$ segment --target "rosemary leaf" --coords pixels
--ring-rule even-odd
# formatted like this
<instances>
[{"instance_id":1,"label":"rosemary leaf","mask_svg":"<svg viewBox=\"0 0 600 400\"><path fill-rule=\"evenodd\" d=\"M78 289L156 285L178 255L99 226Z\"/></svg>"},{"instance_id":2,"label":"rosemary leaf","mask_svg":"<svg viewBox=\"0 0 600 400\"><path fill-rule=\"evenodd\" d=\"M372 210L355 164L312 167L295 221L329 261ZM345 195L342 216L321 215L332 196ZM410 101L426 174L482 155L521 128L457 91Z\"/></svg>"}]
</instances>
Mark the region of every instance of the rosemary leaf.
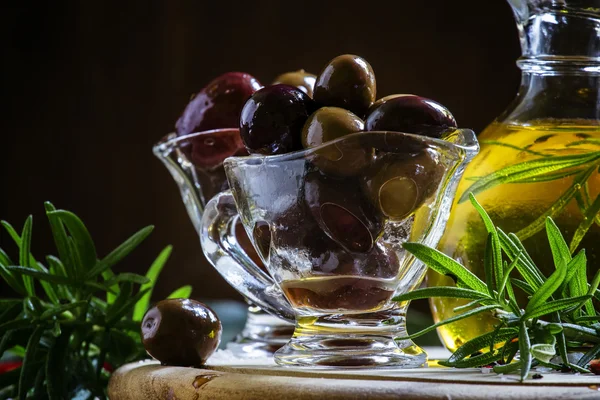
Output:
<instances>
[{"instance_id":1,"label":"rosemary leaf","mask_svg":"<svg viewBox=\"0 0 600 400\"><path fill-rule=\"evenodd\" d=\"M110 287L120 282L129 282L139 284L141 285L150 283L150 280L144 276L138 274L132 273L121 273L116 275L111 279L104 282L104 285Z\"/></svg>"},{"instance_id":2,"label":"rosemary leaf","mask_svg":"<svg viewBox=\"0 0 600 400\"><path fill-rule=\"evenodd\" d=\"M522 321L519 328L519 358L521 365L521 381L525 380L529 373L531 366L532 359L531 346L530 340L527 328L525 321Z\"/></svg>"},{"instance_id":3,"label":"rosemary leaf","mask_svg":"<svg viewBox=\"0 0 600 400\"><path fill-rule=\"evenodd\" d=\"M60 336L58 337L50 348L46 362L47 392L49 400L61 400L67 398L66 393L67 390L66 385L67 381L65 372L69 350L69 342L72 332L72 328L63 329L63 330Z\"/></svg>"},{"instance_id":4,"label":"rosemary leaf","mask_svg":"<svg viewBox=\"0 0 600 400\"><path fill-rule=\"evenodd\" d=\"M47 216L58 216L66 226L69 231L78 250L84 270L87 271L93 267L96 264L97 258L95 247L89 232L79 217L72 213L64 210L48 211Z\"/></svg>"},{"instance_id":5,"label":"rosemary leaf","mask_svg":"<svg viewBox=\"0 0 600 400\"><path fill-rule=\"evenodd\" d=\"M23 284L23 281L20 279L7 268L11 264L7 263L3 263L0 259L0 277L16 292L24 296L28 294Z\"/></svg>"},{"instance_id":6,"label":"rosemary leaf","mask_svg":"<svg viewBox=\"0 0 600 400\"><path fill-rule=\"evenodd\" d=\"M170 245L163 249L147 271L146 278L148 278L148 282L144 284L140 287L140 290L144 290L149 289L145 296L143 296L134 308L133 320L137 321L141 321L145 312L149 307L152 290L157 280L158 276L162 270L172 251L172 247Z\"/></svg>"},{"instance_id":7,"label":"rosemary leaf","mask_svg":"<svg viewBox=\"0 0 600 400\"><path fill-rule=\"evenodd\" d=\"M527 294L529 295L533 295L534 291L532 287L526 282L515 278L510 278L510 281L516 286Z\"/></svg>"},{"instance_id":8,"label":"rosemary leaf","mask_svg":"<svg viewBox=\"0 0 600 400\"><path fill-rule=\"evenodd\" d=\"M558 180L575 175L583 171L584 167L580 168L576 168L564 170L562 170L555 172L542 175L538 175L530 177L521 178L511 183L526 184L548 182Z\"/></svg>"},{"instance_id":9,"label":"rosemary leaf","mask_svg":"<svg viewBox=\"0 0 600 400\"><path fill-rule=\"evenodd\" d=\"M553 155L539 152L507 143L491 140L482 140L479 144L486 145L493 145L500 146L513 149L522 152L543 157L550 157Z\"/></svg>"},{"instance_id":10,"label":"rosemary leaf","mask_svg":"<svg viewBox=\"0 0 600 400\"><path fill-rule=\"evenodd\" d=\"M27 342L26 352L21 369L19 380L19 387L18 396L19 400L26 400L28 390L33 386L31 377L34 372L33 364L36 357L40 340L44 331L44 326L37 326Z\"/></svg>"},{"instance_id":11,"label":"rosemary leaf","mask_svg":"<svg viewBox=\"0 0 600 400\"><path fill-rule=\"evenodd\" d=\"M580 186L587 180L596 169L595 165L575 176L572 185L558 198L556 202L552 205L534 221L526 227L515 234L522 240L530 237L542 229L545 223L546 217L554 217L562 212L578 191Z\"/></svg>"},{"instance_id":12,"label":"rosemary leaf","mask_svg":"<svg viewBox=\"0 0 600 400\"><path fill-rule=\"evenodd\" d=\"M461 203L467 200L469 193L477 194L501 184L516 182L521 179L530 179L537 176L543 176L550 173L587 164L592 162L600 158L600 152L588 152L590 153L562 156L558 156L550 158L542 158L508 166L492 173L482 178L471 185L465 192L458 202Z\"/></svg>"},{"instance_id":13,"label":"rosemary leaf","mask_svg":"<svg viewBox=\"0 0 600 400\"><path fill-rule=\"evenodd\" d=\"M518 258L520 259L517 262L516 267L520 274L525 280L532 290L536 290L542 285L543 281L541 274L535 265L530 260L526 251L519 245L521 241L515 241L511 236L506 234L500 229L498 229L499 238L502 248L510 260L513 261ZM518 257L519 254L523 254L523 257Z\"/></svg>"},{"instance_id":14,"label":"rosemary leaf","mask_svg":"<svg viewBox=\"0 0 600 400\"><path fill-rule=\"evenodd\" d=\"M486 244L484 251L484 258L483 262L484 266L484 272L485 282L487 286L489 295L492 297L494 296L494 271L496 268L494 264L493 247L492 234L488 233Z\"/></svg>"},{"instance_id":15,"label":"rosemary leaf","mask_svg":"<svg viewBox=\"0 0 600 400\"><path fill-rule=\"evenodd\" d=\"M533 319L559 311L565 310L572 307L582 306L584 302L592 297L587 295L573 298L560 299L542 303L537 307L525 312L522 318L527 319Z\"/></svg>"},{"instance_id":16,"label":"rosemary leaf","mask_svg":"<svg viewBox=\"0 0 600 400\"><path fill-rule=\"evenodd\" d=\"M520 369L521 367L521 363L520 361L516 361L508 364L502 365L497 365L493 367L493 371L496 373L501 374L506 374L514 372Z\"/></svg>"},{"instance_id":17,"label":"rosemary leaf","mask_svg":"<svg viewBox=\"0 0 600 400\"><path fill-rule=\"evenodd\" d=\"M181 287L172 292L171 294L167 296L168 299L179 298L189 298L192 292L192 286L190 285L185 285Z\"/></svg>"},{"instance_id":18,"label":"rosemary leaf","mask_svg":"<svg viewBox=\"0 0 600 400\"><path fill-rule=\"evenodd\" d=\"M586 209L581 222L577 228L574 234L569 247L571 252L575 251L579 245L581 241L586 234L596 218L600 212L600 196L597 196L593 203Z\"/></svg>"},{"instance_id":19,"label":"rosemary leaf","mask_svg":"<svg viewBox=\"0 0 600 400\"><path fill-rule=\"evenodd\" d=\"M479 299L473 300L461 306L455 307L453 310L454 313L458 313L463 311L466 310L470 309L476 305L480 304L485 300L480 298Z\"/></svg>"},{"instance_id":20,"label":"rosemary leaf","mask_svg":"<svg viewBox=\"0 0 600 400\"><path fill-rule=\"evenodd\" d=\"M39 320L44 320L52 318L61 314L67 311L82 307L87 305L87 301L79 301L62 305L53 307L46 310L39 316Z\"/></svg>"},{"instance_id":21,"label":"rosemary leaf","mask_svg":"<svg viewBox=\"0 0 600 400\"><path fill-rule=\"evenodd\" d=\"M88 279L92 279L99 275L104 271L110 268L126 256L144 240L152 231L154 227L152 226L148 226L137 232L120 245L107 256L101 260L99 260L96 264L88 273L86 277Z\"/></svg>"},{"instance_id":22,"label":"rosemary leaf","mask_svg":"<svg viewBox=\"0 0 600 400\"><path fill-rule=\"evenodd\" d=\"M453 287L431 287L429 288L421 288L396 296L391 300L398 302L420 299L426 299L434 297L448 297L452 298L475 299L480 300L492 298L485 293L481 293L470 289Z\"/></svg>"},{"instance_id":23,"label":"rosemary leaf","mask_svg":"<svg viewBox=\"0 0 600 400\"><path fill-rule=\"evenodd\" d=\"M444 366L448 367L463 368L478 367L479 366L488 365L501 359L503 357L499 351L493 351L491 352L484 353L461 360L453 362L447 361L438 361L438 364Z\"/></svg>"},{"instance_id":24,"label":"rosemary leaf","mask_svg":"<svg viewBox=\"0 0 600 400\"><path fill-rule=\"evenodd\" d=\"M598 344L597 344L593 347L587 352L578 360L577 365L581 367L585 367L594 359L598 358L600 355L600 343Z\"/></svg>"},{"instance_id":25,"label":"rosemary leaf","mask_svg":"<svg viewBox=\"0 0 600 400\"><path fill-rule=\"evenodd\" d=\"M32 234L32 216L30 215L26 220L23 229L20 242L19 261L20 265L26 267L30 267L32 263L30 259L30 250ZM29 296L35 295L35 290L34 286L33 281L29 276L23 276L24 285L26 289Z\"/></svg>"},{"instance_id":26,"label":"rosemary leaf","mask_svg":"<svg viewBox=\"0 0 600 400\"><path fill-rule=\"evenodd\" d=\"M553 257L554 263L557 269L562 266L566 266L571 260L571 254L569 248L560 231L552 219L553 218L548 217L545 222L546 226L546 231L551 250Z\"/></svg>"},{"instance_id":27,"label":"rosemary leaf","mask_svg":"<svg viewBox=\"0 0 600 400\"><path fill-rule=\"evenodd\" d=\"M511 340L518 335L518 328L501 328L496 331L489 332L469 340L459 347L451 356L448 360L448 362L452 362L459 361L477 352L499 343L503 343ZM485 363L480 365L486 365Z\"/></svg>"},{"instance_id":28,"label":"rosemary leaf","mask_svg":"<svg viewBox=\"0 0 600 400\"><path fill-rule=\"evenodd\" d=\"M458 280L467 285L470 289L484 293L488 292L487 286L478 277L451 258L437 250L418 243L410 243L408 242L403 244L403 247L418 259L437 272L444 275L449 274L456 276Z\"/></svg>"},{"instance_id":29,"label":"rosemary leaf","mask_svg":"<svg viewBox=\"0 0 600 400\"><path fill-rule=\"evenodd\" d=\"M418 332L405 337L399 337L394 340L398 341L410 339L416 338L434 330L439 327L444 325L476 315L480 313L490 311L498 307L495 305L488 305L486 306L482 306L477 308L458 315L452 317L447 319L448 320L441 321L429 327Z\"/></svg>"},{"instance_id":30,"label":"rosemary leaf","mask_svg":"<svg viewBox=\"0 0 600 400\"><path fill-rule=\"evenodd\" d=\"M32 268L20 266L9 266L8 269L13 272L29 277L32 277L41 280L50 282L55 284L64 285L77 285L78 283L72 279L68 277L64 277L48 273L49 272L42 272Z\"/></svg>"},{"instance_id":31,"label":"rosemary leaf","mask_svg":"<svg viewBox=\"0 0 600 400\"><path fill-rule=\"evenodd\" d=\"M525 315L529 314L535 309L551 297L554 293L562 284L566 276L566 266L557 266L557 269L544 283L533 295L529 301L525 309Z\"/></svg>"},{"instance_id":32,"label":"rosemary leaf","mask_svg":"<svg viewBox=\"0 0 600 400\"><path fill-rule=\"evenodd\" d=\"M68 275L76 279L78 278L76 270L75 261L69 247L66 230L60 217L51 213L57 210L50 202L45 202L44 204L47 216L51 229L60 260L64 263L65 270Z\"/></svg>"},{"instance_id":33,"label":"rosemary leaf","mask_svg":"<svg viewBox=\"0 0 600 400\"><path fill-rule=\"evenodd\" d=\"M522 253L519 253L515 259L511 262L511 264L504 268L503 277L503 279L499 286L498 291L498 297L499 299L503 298L503 294L508 282L509 282L509 276L512 271L516 266L520 259Z\"/></svg>"},{"instance_id":34,"label":"rosemary leaf","mask_svg":"<svg viewBox=\"0 0 600 400\"><path fill-rule=\"evenodd\" d=\"M25 319L16 319L11 321L0 324L0 335L3 335L7 332L11 330L18 330L28 328L32 327L31 326L31 320Z\"/></svg>"}]
</instances>

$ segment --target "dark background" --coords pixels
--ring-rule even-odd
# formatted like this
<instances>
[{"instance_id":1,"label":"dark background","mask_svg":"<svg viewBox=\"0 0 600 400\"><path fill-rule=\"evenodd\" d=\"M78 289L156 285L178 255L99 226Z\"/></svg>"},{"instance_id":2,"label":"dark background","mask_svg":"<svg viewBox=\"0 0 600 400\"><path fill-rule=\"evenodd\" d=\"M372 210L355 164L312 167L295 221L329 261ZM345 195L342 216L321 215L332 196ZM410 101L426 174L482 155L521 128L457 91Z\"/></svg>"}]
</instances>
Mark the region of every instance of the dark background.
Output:
<instances>
[{"instance_id":1,"label":"dark background","mask_svg":"<svg viewBox=\"0 0 600 400\"><path fill-rule=\"evenodd\" d=\"M502 0L373 1L369 2L329 1L163 1L94 1L10 2L0 6L1 95L0 166L0 217L21 228L27 214L34 214L33 252L38 257L55 252L43 211L43 201L50 200L58 207L74 211L86 222L102 257L143 225L156 224L155 232L118 268L143 274L161 248L172 243L175 249L154 295L160 299L182 284L193 284L195 298L240 298L203 259L198 239L170 176L151 152L151 146L170 131L191 95L222 72L234 70L250 72L265 84L282 72L303 68L316 74L334 56L350 52L367 58L376 72L379 97L394 93L413 93L435 99L450 108L462 127L480 131L502 111L516 94L520 74L514 63L519 54L518 39L509 6ZM1 232L0 245L14 256L16 250L6 234Z\"/></svg>"}]
</instances>

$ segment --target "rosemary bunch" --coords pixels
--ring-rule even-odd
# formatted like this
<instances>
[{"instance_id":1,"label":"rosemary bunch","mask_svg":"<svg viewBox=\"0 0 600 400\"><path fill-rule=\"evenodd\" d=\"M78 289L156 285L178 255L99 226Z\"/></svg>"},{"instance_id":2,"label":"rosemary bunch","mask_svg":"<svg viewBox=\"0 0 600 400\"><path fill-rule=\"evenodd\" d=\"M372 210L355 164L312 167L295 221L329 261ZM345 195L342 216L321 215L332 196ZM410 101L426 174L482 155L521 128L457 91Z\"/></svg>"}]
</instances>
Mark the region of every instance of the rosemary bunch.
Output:
<instances>
[{"instance_id":1,"label":"rosemary bunch","mask_svg":"<svg viewBox=\"0 0 600 400\"><path fill-rule=\"evenodd\" d=\"M404 248L436 272L453 278L457 287L435 287L418 289L394 298L398 302L435 297L447 297L469 299L469 303L454 310L458 314L421 331L398 340L415 338L433 330L440 326L482 313L491 313L499 320L493 331L469 340L456 350L448 360L439 362L441 365L460 368L477 367L495 364L494 371L498 373L520 372L521 380L527 379L531 367L541 365L559 370L568 370L587 373L590 361L600 356L600 315L592 299L600 299L600 270L589 283L586 272L587 262L584 249L572 257L569 247L552 219L548 217L545 222L547 235L553 256L555 271L546 278L535 264L517 236L512 233L507 234L495 226L486 212L471 193L470 200L484 221L488 236L484 254L485 282L453 259L434 249L417 243L405 243ZM528 303L523 307L518 304L514 290L522 290L528 297ZM568 353L583 350L584 354L575 361L568 357Z\"/></svg>"},{"instance_id":2,"label":"rosemary bunch","mask_svg":"<svg viewBox=\"0 0 600 400\"><path fill-rule=\"evenodd\" d=\"M0 299L0 358L6 352L23 359L20 367L0 375L0 398L37 399L106 398L105 390L111 370L123 364L146 357L139 335L140 322L150 302L150 296L158 275L171 253L171 246L166 247L159 255L145 276L131 273L114 273L111 268L124 258L152 232L152 225L141 229L103 258L98 258L94 243L86 227L76 215L68 211L55 209L48 201L45 207L58 254L46 256L44 265L30 253L32 234L32 216L28 217L20 234L6 221L0 222L19 249L17 258L12 259L0 248L0 277L18 294L18 298ZM188 297L192 287L186 286L172 293L172 297Z\"/></svg>"}]
</instances>

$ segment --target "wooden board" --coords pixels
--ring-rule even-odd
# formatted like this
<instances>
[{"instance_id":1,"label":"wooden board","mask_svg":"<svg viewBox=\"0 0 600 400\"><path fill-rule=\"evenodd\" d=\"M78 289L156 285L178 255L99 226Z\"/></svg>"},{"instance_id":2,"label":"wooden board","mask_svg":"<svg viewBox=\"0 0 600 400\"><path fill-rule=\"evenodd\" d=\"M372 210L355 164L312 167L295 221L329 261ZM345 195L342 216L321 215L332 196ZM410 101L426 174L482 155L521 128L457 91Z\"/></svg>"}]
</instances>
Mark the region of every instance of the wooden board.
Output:
<instances>
[{"instance_id":1,"label":"wooden board","mask_svg":"<svg viewBox=\"0 0 600 400\"><path fill-rule=\"evenodd\" d=\"M269 360L237 360L217 355L205 369L160 366L157 362L141 362L123 366L114 373L109 385L109 397L113 400L138 400L169 399L212 400L259 399L263 400L330 399L463 399L468 400L493 399L600 399L600 376L588 374L566 374L555 372L542 372L543 378L519 383L516 375L499 375L492 373L484 373L479 369L426 368L370 370L360 369L350 370L336 369L321 370L277 367Z\"/></svg>"}]
</instances>

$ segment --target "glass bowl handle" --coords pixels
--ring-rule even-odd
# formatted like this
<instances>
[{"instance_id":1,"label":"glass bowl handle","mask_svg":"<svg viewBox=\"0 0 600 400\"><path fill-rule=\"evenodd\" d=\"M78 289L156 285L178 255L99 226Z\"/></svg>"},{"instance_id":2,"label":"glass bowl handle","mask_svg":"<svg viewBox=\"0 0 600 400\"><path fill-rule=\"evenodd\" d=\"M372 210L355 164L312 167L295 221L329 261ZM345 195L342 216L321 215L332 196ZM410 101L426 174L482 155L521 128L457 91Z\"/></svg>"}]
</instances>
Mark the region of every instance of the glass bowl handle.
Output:
<instances>
[{"instance_id":1,"label":"glass bowl handle","mask_svg":"<svg viewBox=\"0 0 600 400\"><path fill-rule=\"evenodd\" d=\"M295 322L295 313L271 277L260 269L245 253L235 237L235 225L239 217L233 197L230 190L218 194L209 201L206 205L200 226L200 238L203 251L207 259L229 284L250 301L261 307L265 311L275 316L291 322Z\"/></svg>"}]
</instances>

